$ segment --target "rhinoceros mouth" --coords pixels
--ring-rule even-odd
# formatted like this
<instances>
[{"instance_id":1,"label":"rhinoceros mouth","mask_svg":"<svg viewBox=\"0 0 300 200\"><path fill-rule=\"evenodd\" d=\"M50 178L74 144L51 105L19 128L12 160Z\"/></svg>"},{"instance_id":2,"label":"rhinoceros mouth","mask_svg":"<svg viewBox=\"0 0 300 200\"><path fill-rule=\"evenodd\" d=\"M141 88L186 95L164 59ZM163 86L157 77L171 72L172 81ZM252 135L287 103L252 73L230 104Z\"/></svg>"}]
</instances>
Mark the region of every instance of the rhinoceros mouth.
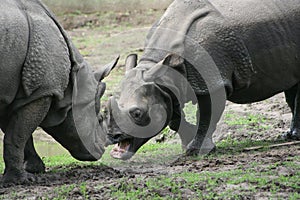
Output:
<instances>
[{"instance_id":1,"label":"rhinoceros mouth","mask_svg":"<svg viewBox=\"0 0 300 200\"><path fill-rule=\"evenodd\" d=\"M126 160L131 158L135 153L135 152L130 151L131 149L132 144L133 140L131 139L125 139L115 144L115 145L111 151L110 154L111 157L117 159Z\"/></svg>"}]
</instances>

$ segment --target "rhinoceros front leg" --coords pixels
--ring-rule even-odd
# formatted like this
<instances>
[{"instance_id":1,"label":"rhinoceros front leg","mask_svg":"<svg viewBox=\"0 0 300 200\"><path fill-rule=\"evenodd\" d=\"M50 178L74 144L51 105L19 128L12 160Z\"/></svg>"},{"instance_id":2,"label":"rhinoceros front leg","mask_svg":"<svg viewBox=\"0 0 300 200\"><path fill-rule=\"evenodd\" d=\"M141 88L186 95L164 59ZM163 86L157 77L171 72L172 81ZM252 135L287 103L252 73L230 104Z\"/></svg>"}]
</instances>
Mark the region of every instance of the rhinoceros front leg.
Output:
<instances>
[{"instance_id":1,"label":"rhinoceros front leg","mask_svg":"<svg viewBox=\"0 0 300 200\"><path fill-rule=\"evenodd\" d=\"M39 125L43 120L47 113L50 107L51 103L51 97L44 97L24 106L14 113L9 120L8 125L5 130L4 141L4 153L3 153L5 165L5 169L2 181L5 184L19 183L23 183L27 181L31 181L35 179L31 173L25 171L23 166L25 145L33 132Z\"/></svg>"},{"instance_id":2,"label":"rhinoceros front leg","mask_svg":"<svg viewBox=\"0 0 300 200\"><path fill-rule=\"evenodd\" d=\"M215 94L214 98L218 100L217 105L215 101L213 105L211 101L211 96L207 95L208 96L201 96L197 97L198 99L198 104L200 112L200 119L197 120L198 125L199 123L198 129L192 141L188 144L186 154L188 156L193 156L201 154L202 155L207 154L215 150L215 144L213 143L212 136L215 130L216 130L216 126L224 110L225 106L225 102L226 100L222 98L222 93Z\"/></svg>"},{"instance_id":3,"label":"rhinoceros front leg","mask_svg":"<svg viewBox=\"0 0 300 200\"><path fill-rule=\"evenodd\" d=\"M195 136L196 132L195 133L196 127L194 124L191 124L185 120L185 115L183 111L180 115L176 113L173 114L174 116L172 120L170 121L169 125L170 129L178 133L180 137L181 141L182 148L183 150L187 150L187 148L188 144L192 141Z\"/></svg>"},{"instance_id":4,"label":"rhinoceros front leg","mask_svg":"<svg viewBox=\"0 0 300 200\"><path fill-rule=\"evenodd\" d=\"M41 173L45 172L45 166L43 162L37 153L34 147L33 141L33 137L31 135L26 144L24 152L24 168L27 172L34 173Z\"/></svg>"},{"instance_id":5,"label":"rhinoceros front leg","mask_svg":"<svg viewBox=\"0 0 300 200\"><path fill-rule=\"evenodd\" d=\"M285 94L286 100L292 112L293 116L291 124L291 128L290 131L285 134L284 133L284 138L288 139L299 140L300 138L300 84L297 84L297 85L286 91L285 90Z\"/></svg>"},{"instance_id":6,"label":"rhinoceros front leg","mask_svg":"<svg viewBox=\"0 0 300 200\"><path fill-rule=\"evenodd\" d=\"M176 120L172 120L169 125L171 129L175 131L179 134L181 141L181 145L183 150L188 150L188 145L190 144L192 145L191 141L195 138L197 131L198 133L197 126L193 124L191 124L184 119L183 119L179 116ZM213 150L215 149L215 145L213 142L212 138L212 134L206 134L206 136L204 140L200 146L200 152L199 150L198 143L196 144L192 144L196 147L191 148L191 145L189 148L193 151L199 152L200 155L207 154ZM198 131L205 132L206 129L202 128L202 129ZM203 121L203 127L205 127L205 123ZM184 118L184 113L182 115ZM202 135L204 134L199 134Z\"/></svg>"}]
</instances>

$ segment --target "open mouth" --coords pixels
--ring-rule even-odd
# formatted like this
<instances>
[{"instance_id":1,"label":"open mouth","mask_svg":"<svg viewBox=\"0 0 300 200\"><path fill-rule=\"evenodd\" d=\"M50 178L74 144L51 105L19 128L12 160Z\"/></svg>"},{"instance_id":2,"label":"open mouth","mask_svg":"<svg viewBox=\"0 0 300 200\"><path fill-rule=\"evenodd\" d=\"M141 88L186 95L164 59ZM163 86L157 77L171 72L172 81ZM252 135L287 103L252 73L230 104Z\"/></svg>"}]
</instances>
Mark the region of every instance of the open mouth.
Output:
<instances>
[{"instance_id":1,"label":"open mouth","mask_svg":"<svg viewBox=\"0 0 300 200\"><path fill-rule=\"evenodd\" d=\"M131 145L131 139L125 139L121 141L116 144L115 145L113 149L112 149L110 153L111 157L118 159L120 159L125 160L130 158L130 157L134 154L129 152L129 149Z\"/></svg>"}]
</instances>

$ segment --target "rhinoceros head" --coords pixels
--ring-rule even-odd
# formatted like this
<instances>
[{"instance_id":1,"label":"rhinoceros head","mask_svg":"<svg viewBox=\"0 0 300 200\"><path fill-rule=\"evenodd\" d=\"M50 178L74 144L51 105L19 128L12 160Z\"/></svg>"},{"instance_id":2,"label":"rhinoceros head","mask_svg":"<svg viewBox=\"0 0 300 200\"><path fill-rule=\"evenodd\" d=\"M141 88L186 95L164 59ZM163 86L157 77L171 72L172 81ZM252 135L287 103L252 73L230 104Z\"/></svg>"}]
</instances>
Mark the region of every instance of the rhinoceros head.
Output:
<instances>
[{"instance_id":1,"label":"rhinoceros head","mask_svg":"<svg viewBox=\"0 0 300 200\"><path fill-rule=\"evenodd\" d=\"M105 83L101 81L104 77L108 76L110 72L117 64L118 59L117 57L114 61L96 71L92 71L90 66L86 62L82 62L77 69L72 71L71 80L67 89L66 89L64 98L54 103L53 104L41 126L45 131L52 135L52 137L68 150L74 158L84 161L98 160L104 152L104 147L106 132L103 126L103 119L100 110L100 99L104 93L106 88Z\"/></svg>"},{"instance_id":2,"label":"rhinoceros head","mask_svg":"<svg viewBox=\"0 0 300 200\"><path fill-rule=\"evenodd\" d=\"M114 158L126 160L131 158L139 148L151 138L156 135L167 126L172 116L173 110L172 99L171 94L177 91L169 91L172 86L172 81L167 79L171 77L165 76L165 74L169 67L178 67L183 64L183 59L174 55L169 55L160 62L142 61L137 65L137 55L128 55L126 62L126 71L125 76L121 84L121 93L119 98L111 97L108 103L108 122L109 132L107 140L107 145L116 144L115 148L111 152L111 156ZM169 88L164 86L169 83Z\"/></svg>"}]
</instances>

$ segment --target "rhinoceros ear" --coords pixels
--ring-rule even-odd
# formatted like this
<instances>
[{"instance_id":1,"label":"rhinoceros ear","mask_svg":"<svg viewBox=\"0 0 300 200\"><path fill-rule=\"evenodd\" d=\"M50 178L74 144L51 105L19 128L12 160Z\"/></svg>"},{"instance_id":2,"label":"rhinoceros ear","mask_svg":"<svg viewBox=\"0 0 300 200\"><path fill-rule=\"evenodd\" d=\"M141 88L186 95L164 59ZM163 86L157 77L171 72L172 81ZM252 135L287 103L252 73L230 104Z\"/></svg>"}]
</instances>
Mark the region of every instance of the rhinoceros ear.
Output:
<instances>
[{"instance_id":1,"label":"rhinoceros ear","mask_svg":"<svg viewBox=\"0 0 300 200\"><path fill-rule=\"evenodd\" d=\"M137 58L138 58L137 54L131 54L127 56L125 63L125 68L126 72L136 67L137 65Z\"/></svg>"},{"instance_id":2,"label":"rhinoceros ear","mask_svg":"<svg viewBox=\"0 0 300 200\"><path fill-rule=\"evenodd\" d=\"M99 82L104 78L110 74L110 73L117 64L120 56L117 57L110 63L101 68L94 72L95 79Z\"/></svg>"},{"instance_id":3,"label":"rhinoceros ear","mask_svg":"<svg viewBox=\"0 0 300 200\"><path fill-rule=\"evenodd\" d=\"M169 54L160 62L158 63L145 73L144 77L146 81L153 81L153 80L163 76L165 75L168 69L168 67L170 67L175 70L184 75L186 74L185 72L185 68L184 59L180 56L176 54Z\"/></svg>"},{"instance_id":4,"label":"rhinoceros ear","mask_svg":"<svg viewBox=\"0 0 300 200\"><path fill-rule=\"evenodd\" d=\"M176 54L169 54L163 59L162 64L170 67L171 67L179 72L183 74L185 74L185 63L184 65L185 60L180 56Z\"/></svg>"}]
</instances>

